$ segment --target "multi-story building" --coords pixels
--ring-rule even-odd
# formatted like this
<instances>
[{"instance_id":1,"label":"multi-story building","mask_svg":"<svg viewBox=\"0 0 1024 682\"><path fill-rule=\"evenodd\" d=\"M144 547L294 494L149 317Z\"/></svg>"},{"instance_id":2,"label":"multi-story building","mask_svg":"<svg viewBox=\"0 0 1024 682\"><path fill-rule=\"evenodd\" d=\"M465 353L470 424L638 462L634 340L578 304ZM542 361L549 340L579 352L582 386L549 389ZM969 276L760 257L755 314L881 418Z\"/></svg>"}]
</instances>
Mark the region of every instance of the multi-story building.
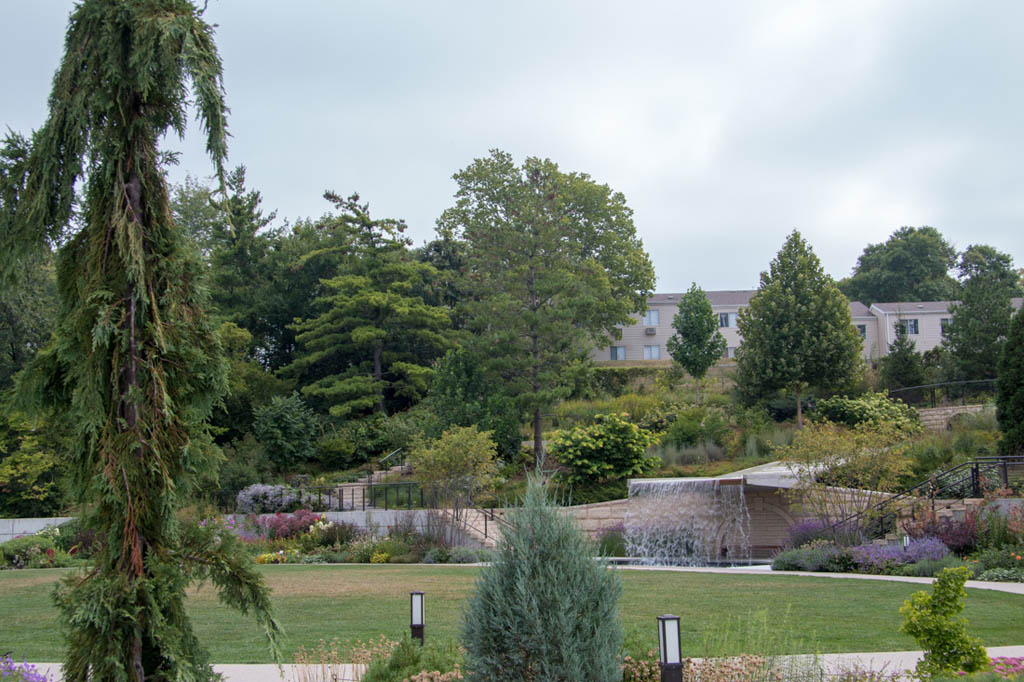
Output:
<instances>
[{"instance_id":1,"label":"multi-story building","mask_svg":"<svg viewBox=\"0 0 1024 682\"><path fill-rule=\"evenodd\" d=\"M887 354L889 346L896 338L897 328L902 327L921 353L933 349L941 343L952 316L951 311L952 301L932 301L928 302L906 302L876 303L869 307L859 302L850 302L851 320L863 340L862 356L866 359L877 359ZM672 325L682 293L653 294L648 300L648 311L642 316L636 316L637 323L621 328L621 338L593 352L591 358L600 362L646 362L668 364L671 360L665 344L674 333ZM710 291L706 293L727 344L725 358L733 358L742 340L737 325L738 312L747 306L756 290ZM1024 299L1014 298L1012 302L1015 309L1021 309Z\"/></svg>"}]
</instances>

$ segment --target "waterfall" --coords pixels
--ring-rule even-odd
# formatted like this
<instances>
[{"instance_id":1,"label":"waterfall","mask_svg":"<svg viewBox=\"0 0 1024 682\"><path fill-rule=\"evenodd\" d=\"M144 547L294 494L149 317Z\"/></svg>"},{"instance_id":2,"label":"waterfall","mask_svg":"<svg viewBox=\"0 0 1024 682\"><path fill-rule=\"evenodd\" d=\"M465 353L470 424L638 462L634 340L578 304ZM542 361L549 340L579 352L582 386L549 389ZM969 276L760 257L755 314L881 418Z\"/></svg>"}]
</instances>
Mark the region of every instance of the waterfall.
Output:
<instances>
[{"instance_id":1,"label":"waterfall","mask_svg":"<svg viewBox=\"0 0 1024 682\"><path fill-rule=\"evenodd\" d=\"M624 522L627 554L646 565L674 565L693 566L726 563L748 563L750 558L749 537L750 518L741 481L721 481L717 479L640 479L629 481L629 500Z\"/></svg>"}]
</instances>

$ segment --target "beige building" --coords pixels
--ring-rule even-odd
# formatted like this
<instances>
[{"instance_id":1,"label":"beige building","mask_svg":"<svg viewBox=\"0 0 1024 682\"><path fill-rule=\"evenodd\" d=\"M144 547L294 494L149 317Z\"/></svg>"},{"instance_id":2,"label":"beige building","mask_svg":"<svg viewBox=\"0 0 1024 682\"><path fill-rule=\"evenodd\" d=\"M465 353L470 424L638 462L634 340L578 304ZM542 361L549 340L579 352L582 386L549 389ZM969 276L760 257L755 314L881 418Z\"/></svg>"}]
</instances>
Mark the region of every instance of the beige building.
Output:
<instances>
[{"instance_id":1,"label":"beige building","mask_svg":"<svg viewBox=\"0 0 1024 682\"><path fill-rule=\"evenodd\" d=\"M877 359L887 354L889 345L896 339L897 328L902 326L921 353L939 346L952 316L951 307L955 302L945 301L876 303L869 307L857 301L849 303L853 323L863 340L862 358ZM621 328L621 338L591 353L592 360L604 363L608 362L669 364L671 360L666 343L674 333L672 325L682 293L653 294L648 300L648 311L642 316L633 316L637 323ZM756 290L706 291L727 346L725 358L733 358L742 340L737 327L737 319L740 309L747 307ZM1014 298L1012 302L1015 309L1020 310L1024 299Z\"/></svg>"}]
</instances>

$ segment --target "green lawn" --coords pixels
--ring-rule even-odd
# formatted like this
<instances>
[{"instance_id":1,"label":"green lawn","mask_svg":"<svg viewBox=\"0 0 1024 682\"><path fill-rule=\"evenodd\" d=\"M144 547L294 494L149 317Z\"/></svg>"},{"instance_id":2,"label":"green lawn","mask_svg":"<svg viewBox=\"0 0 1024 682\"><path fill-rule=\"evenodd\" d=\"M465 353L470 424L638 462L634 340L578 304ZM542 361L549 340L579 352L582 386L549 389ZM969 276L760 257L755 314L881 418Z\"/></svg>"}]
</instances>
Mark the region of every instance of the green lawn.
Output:
<instances>
[{"instance_id":1,"label":"green lawn","mask_svg":"<svg viewBox=\"0 0 1024 682\"><path fill-rule=\"evenodd\" d=\"M736 628L738 622L766 623L772 634L785 633L791 652L891 651L917 648L912 639L897 633L901 620L896 610L912 592L924 586L892 582L815 578L781 575L751 576L649 571L621 571L625 590L619 607L627 633L631 630L655 647L655 616L668 612L681 616L686 655L702 655L706 635ZM383 634L397 638L408 632L408 593L416 588L426 593L427 637L456 637L465 596L472 588L479 569L470 567L410 565L334 565L330 566L267 566L262 569L274 592L276 611L288 637L283 646L287 660L298 645L313 646L321 639L367 639ZM62 647L56 612L49 598L53 583L67 571L49 570L0 571L0 651L12 650L16 660L59 661ZM221 606L209 586L190 596L190 609L199 637L210 648L215 663L257 663L269 661L260 634L252 622ZM970 620L969 631L991 646L1024 644L1024 596L984 590L968 590L966 617Z\"/></svg>"}]
</instances>

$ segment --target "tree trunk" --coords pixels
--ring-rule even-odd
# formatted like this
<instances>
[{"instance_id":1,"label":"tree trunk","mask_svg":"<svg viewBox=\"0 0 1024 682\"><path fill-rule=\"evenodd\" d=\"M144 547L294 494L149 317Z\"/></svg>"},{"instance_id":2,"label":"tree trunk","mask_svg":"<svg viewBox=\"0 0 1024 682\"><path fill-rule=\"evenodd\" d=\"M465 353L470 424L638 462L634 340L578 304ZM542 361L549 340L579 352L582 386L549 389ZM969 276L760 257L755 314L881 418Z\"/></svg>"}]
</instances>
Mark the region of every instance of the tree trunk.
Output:
<instances>
[{"instance_id":1,"label":"tree trunk","mask_svg":"<svg viewBox=\"0 0 1024 682\"><path fill-rule=\"evenodd\" d=\"M373 353L374 373L374 379L378 382L382 382L382 344L378 343L374 347ZM387 416L382 394L378 394L378 399L376 409L377 412Z\"/></svg>"},{"instance_id":2,"label":"tree trunk","mask_svg":"<svg viewBox=\"0 0 1024 682\"><path fill-rule=\"evenodd\" d=\"M533 417L534 447L535 467L538 471L543 467L544 461L544 455L542 435L542 415L541 410L538 406L534 411Z\"/></svg>"},{"instance_id":3,"label":"tree trunk","mask_svg":"<svg viewBox=\"0 0 1024 682\"><path fill-rule=\"evenodd\" d=\"M701 404L700 385L700 380L694 376L695 382L696 403L698 406Z\"/></svg>"},{"instance_id":4,"label":"tree trunk","mask_svg":"<svg viewBox=\"0 0 1024 682\"><path fill-rule=\"evenodd\" d=\"M799 386L796 389L796 398L797 404L796 408L797 424L798 429L802 428L803 424L802 406L801 395L801 390Z\"/></svg>"}]
</instances>

